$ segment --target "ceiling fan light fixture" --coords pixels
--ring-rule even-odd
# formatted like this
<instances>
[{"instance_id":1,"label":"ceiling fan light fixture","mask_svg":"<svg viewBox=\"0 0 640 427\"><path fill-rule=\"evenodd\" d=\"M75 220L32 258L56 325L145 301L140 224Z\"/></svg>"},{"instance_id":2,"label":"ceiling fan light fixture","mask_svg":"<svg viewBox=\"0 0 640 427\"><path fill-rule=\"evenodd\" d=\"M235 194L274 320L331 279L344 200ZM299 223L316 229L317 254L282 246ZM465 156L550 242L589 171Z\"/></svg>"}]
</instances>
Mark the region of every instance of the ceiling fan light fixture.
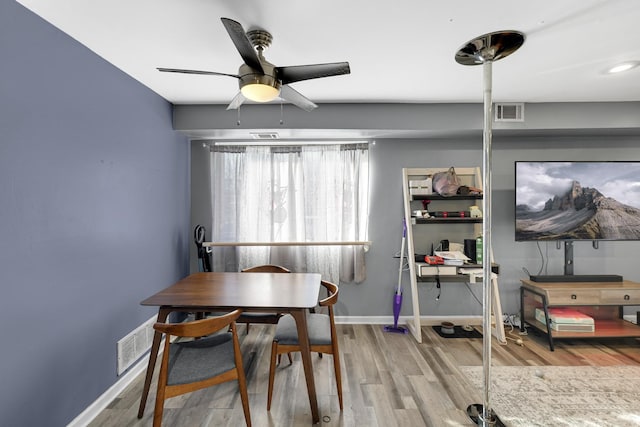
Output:
<instances>
[{"instance_id":1,"label":"ceiling fan light fixture","mask_svg":"<svg viewBox=\"0 0 640 427\"><path fill-rule=\"evenodd\" d=\"M279 96L280 92L280 84L273 76L252 74L241 77L240 82L240 89L243 96L249 100L262 103L271 101Z\"/></svg>"},{"instance_id":2,"label":"ceiling fan light fixture","mask_svg":"<svg viewBox=\"0 0 640 427\"><path fill-rule=\"evenodd\" d=\"M278 97L280 92L279 88L259 83L245 84L241 89L243 96L248 99L257 102L268 102Z\"/></svg>"}]
</instances>

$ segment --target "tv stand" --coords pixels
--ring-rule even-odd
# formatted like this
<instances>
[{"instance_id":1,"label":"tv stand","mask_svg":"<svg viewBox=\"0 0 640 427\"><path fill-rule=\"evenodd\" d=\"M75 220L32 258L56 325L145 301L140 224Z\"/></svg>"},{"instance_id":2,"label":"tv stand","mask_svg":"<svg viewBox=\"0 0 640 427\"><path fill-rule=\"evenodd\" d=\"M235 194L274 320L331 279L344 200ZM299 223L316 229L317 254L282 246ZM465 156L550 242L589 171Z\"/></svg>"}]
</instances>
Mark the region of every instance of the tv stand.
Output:
<instances>
[{"instance_id":1,"label":"tv stand","mask_svg":"<svg viewBox=\"0 0 640 427\"><path fill-rule=\"evenodd\" d=\"M623 306L629 306L640 305L640 283L625 280L620 282L534 282L530 280L523 280L520 290L521 304L521 332L525 323L542 332L547 334L550 350L554 351L554 339L569 338L609 338L640 337L640 326L622 319ZM593 332L573 332L552 330L548 312L549 307L569 307L588 315L595 320L595 328ZM535 316L535 308L539 308L544 311L546 324L537 320Z\"/></svg>"}]
</instances>

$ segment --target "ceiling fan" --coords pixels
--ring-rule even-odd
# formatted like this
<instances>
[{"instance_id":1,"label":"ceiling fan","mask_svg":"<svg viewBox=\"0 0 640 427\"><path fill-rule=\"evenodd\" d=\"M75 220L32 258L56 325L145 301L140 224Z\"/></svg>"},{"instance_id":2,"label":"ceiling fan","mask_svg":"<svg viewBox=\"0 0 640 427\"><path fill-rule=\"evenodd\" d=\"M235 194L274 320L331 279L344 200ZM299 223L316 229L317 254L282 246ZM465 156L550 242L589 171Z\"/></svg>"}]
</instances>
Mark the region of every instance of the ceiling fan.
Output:
<instances>
[{"instance_id":1,"label":"ceiling fan","mask_svg":"<svg viewBox=\"0 0 640 427\"><path fill-rule=\"evenodd\" d=\"M238 74L230 74L208 71L166 68L156 68L162 72L167 72L191 74L228 76L238 78L240 90L226 109L237 109L247 99L257 102L267 102L279 97L307 111L314 110L318 106L288 85L300 81L338 75L350 74L349 62L341 62L279 67L268 62L263 55L263 51L270 46L272 39L271 34L264 30L258 29L245 32L241 24L231 19L222 17L222 22L244 62L239 69Z\"/></svg>"}]
</instances>

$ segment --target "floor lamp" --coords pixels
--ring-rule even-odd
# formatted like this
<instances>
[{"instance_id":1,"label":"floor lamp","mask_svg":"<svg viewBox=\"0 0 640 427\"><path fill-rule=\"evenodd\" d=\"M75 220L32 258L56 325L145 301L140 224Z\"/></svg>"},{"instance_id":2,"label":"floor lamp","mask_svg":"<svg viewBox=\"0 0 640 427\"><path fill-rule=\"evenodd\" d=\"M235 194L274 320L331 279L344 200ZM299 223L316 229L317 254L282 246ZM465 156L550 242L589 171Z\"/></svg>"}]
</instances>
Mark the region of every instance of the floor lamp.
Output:
<instances>
[{"instance_id":1,"label":"floor lamp","mask_svg":"<svg viewBox=\"0 0 640 427\"><path fill-rule=\"evenodd\" d=\"M468 415L481 426L499 426L503 425L490 408L491 360L491 309L492 303L491 260L491 201L492 189L491 185L492 123L492 63L508 56L517 50L524 42L524 34L516 31L500 31L483 35L472 40L459 49L455 56L455 60L462 65L483 65L484 77L484 116L483 149L483 190L484 188L482 233L483 243L483 379L483 404L471 404L467 410ZM501 320L501 314L496 313L496 322Z\"/></svg>"}]
</instances>

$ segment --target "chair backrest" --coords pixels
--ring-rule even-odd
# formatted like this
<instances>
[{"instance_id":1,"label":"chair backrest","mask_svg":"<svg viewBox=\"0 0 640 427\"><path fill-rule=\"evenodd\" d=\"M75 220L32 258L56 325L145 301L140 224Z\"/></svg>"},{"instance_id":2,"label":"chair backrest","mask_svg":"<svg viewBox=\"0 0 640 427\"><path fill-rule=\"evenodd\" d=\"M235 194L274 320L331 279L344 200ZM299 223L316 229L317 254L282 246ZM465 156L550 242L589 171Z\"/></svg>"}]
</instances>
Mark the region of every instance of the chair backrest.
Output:
<instances>
[{"instance_id":1,"label":"chair backrest","mask_svg":"<svg viewBox=\"0 0 640 427\"><path fill-rule=\"evenodd\" d=\"M334 305L338 300L338 296L339 290L338 285L334 284L334 283L322 280L321 284L327 291L329 295L325 298L321 299L318 303L319 307L327 307L330 320L332 327L332 335L335 331L334 310Z\"/></svg>"},{"instance_id":2,"label":"chair backrest","mask_svg":"<svg viewBox=\"0 0 640 427\"><path fill-rule=\"evenodd\" d=\"M265 264L267 265L260 265L243 269L241 272L256 272L277 273L290 273L290 270L284 267L277 265Z\"/></svg>"},{"instance_id":3,"label":"chair backrest","mask_svg":"<svg viewBox=\"0 0 640 427\"><path fill-rule=\"evenodd\" d=\"M241 310L235 310L224 315L205 319L182 323L155 323L153 328L158 331L170 335L184 337L200 337L212 334L228 326L238 318L242 312Z\"/></svg>"},{"instance_id":4,"label":"chair backrest","mask_svg":"<svg viewBox=\"0 0 640 427\"><path fill-rule=\"evenodd\" d=\"M242 310L235 310L224 315L182 323L155 323L153 327L157 331L166 335L158 381L153 421L153 427L160 427L163 419L164 403L166 399L232 380L237 380L247 427L252 426L241 351L236 329L235 321L241 314ZM204 337L200 340L171 342L171 336L196 338ZM231 332L206 337L228 327Z\"/></svg>"},{"instance_id":5,"label":"chair backrest","mask_svg":"<svg viewBox=\"0 0 640 427\"><path fill-rule=\"evenodd\" d=\"M338 298L339 289L337 285L333 283L326 281L322 280L321 283L322 286L327 289L328 293L327 297L319 301L319 305L324 307L325 306L331 307L337 302Z\"/></svg>"}]
</instances>

